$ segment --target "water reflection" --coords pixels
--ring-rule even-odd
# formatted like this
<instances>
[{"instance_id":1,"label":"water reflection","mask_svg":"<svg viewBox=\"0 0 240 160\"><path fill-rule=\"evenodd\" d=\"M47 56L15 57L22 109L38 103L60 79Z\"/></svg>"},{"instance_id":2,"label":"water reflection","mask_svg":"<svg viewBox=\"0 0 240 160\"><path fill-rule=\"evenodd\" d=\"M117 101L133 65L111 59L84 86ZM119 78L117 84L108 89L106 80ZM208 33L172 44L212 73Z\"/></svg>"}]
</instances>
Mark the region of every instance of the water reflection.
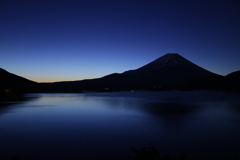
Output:
<instances>
[{"instance_id":1,"label":"water reflection","mask_svg":"<svg viewBox=\"0 0 240 160\"><path fill-rule=\"evenodd\" d=\"M21 95L17 95L19 96L9 98L9 99L2 100L0 103L0 117L3 114L14 112L14 108L17 107L18 107L19 104L23 104L28 102L33 101L39 98L38 96L33 96Z\"/></svg>"},{"instance_id":2,"label":"water reflection","mask_svg":"<svg viewBox=\"0 0 240 160\"><path fill-rule=\"evenodd\" d=\"M1 150L0 159L6 159L11 156L18 155L22 158L38 160L45 159L127 159L127 155L131 154L130 146L141 147L151 142L164 153L178 154L183 152L192 159L212 157L222 159L230 154L237 152L240 147L240 109L239 96L225 93L200 92L118 92L116 93L97 93L75 94L30 94L26 96L27 100L12 104L8 104L0 108L0 148Z\"/></svg>"}]
</instances>

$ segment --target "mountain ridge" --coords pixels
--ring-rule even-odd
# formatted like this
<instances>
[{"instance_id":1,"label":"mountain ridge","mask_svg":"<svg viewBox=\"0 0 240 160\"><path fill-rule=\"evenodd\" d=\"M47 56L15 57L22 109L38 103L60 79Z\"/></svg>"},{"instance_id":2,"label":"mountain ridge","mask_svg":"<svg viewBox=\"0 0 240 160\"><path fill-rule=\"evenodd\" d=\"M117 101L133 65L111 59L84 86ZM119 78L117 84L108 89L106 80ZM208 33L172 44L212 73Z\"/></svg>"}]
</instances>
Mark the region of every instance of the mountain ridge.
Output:
<instances>
[{"instance_id":1,"label":"mountain ridge","mask_svg":"<svg viewBox=\"0 0 240 160\"><path fill-rule=\"evenodd\" d=\"M87 80L83 80L70 82L60 82L62 83L57 82L52 85L52 87L58 88L61 83L61 89L67 86L71 86L74 82L76 88L69 87L68 89L75 92L77 87L83 90L111 91L118 90L133 90L138 89L156 90L156 87L158 90L181 89L189 88L194 90L194 87L186 85L195 79L202 77L215 77L219 78L221 76L200 67L176 53L172 54L173 53L168 53L149 63L141 67L134 70L129 70L122 73L113 73L99 78Z\"/></svg>"},{"instance_id":2,"label":"mountain ridge","mask_svg":"<svg viewBox=\"0 0 240 160\"><path fill-rule=\"evenodd\" d=\"M129 70L122 73L113 73L99 78L71 81L67 81L48 83L38 83L34 82L22 77L10 73L5 70L0 68L0 86L1 91L7 88L13 88L20 91L25 92L81 92L86 90L93 91L108 91L131 90L170 90L174 89L181 90L193 90L197 89L214 90L239 90L240 92L240 87L236 87L238 84L238 80L240 80L240 71L233 72L226 76L222 76L215 73L209 71L201 67L186 59L180 55L176 53L168 53L145 65L134 70Z\"/></svg>"}]
</instances>

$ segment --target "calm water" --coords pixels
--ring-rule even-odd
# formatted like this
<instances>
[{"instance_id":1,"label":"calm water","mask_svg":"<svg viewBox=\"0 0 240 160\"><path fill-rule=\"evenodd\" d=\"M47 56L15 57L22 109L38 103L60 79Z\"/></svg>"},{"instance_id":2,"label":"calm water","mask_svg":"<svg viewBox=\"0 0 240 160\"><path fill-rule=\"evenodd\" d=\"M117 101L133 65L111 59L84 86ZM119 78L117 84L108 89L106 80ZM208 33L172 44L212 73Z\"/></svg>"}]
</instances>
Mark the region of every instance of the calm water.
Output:
<instances>
[{"instance_id":1,"label":"calm water","mask_svg":"<svg viewBox=\"0 0 240 160\"><path fill-rule=\"evenodd\" d=\"M232 94L220 92L208 92L204 91L192 92L184 92L173 91L169 92L127 92L105 93L65 94L28 94L26 101L12 103L1 105L0 110L0 160L8 159L14 156L25 159L32 160L57 160L103 159L108 160L119 159L123 160L128 158L129 155L134 155L130 148L131 145L137 148L147 147L150 142L160 150L160 154L166 154L177 155L182 152L186 154L186 159L227 159L232 155L240 155L240 96Z\"/></svg>"}]
</instances>

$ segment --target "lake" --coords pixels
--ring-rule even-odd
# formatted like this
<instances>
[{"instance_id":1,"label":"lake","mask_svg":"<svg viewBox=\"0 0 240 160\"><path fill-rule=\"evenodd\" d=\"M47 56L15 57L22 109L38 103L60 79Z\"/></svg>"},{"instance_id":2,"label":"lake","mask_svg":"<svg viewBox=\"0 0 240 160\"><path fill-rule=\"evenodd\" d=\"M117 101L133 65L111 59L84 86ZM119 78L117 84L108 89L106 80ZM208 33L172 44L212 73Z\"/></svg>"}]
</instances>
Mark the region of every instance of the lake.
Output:
<instances>
[{"instance_id":1,"label":"lake","mask_svg":"<svg viewBox=\"0 0 240 160\"><path fill-rule=\"evenodd\" d=\"M123 160L135 154L130 147L133 146L138 149L145 147L151 142L159 151L160 155L170 154L176 156L185 152L186 160L195 159L211 159L226 160L230 157L236 155L240 156L240 95L222 92L198 91L187 92L179 91L153 92L142 91L134 92L128 92L96 93L62 94L25 94L25 100L5 103L2 103L0 109L0 160L10 159L15 156L21 159L36 160L80 160L88 159Z\"/></svg>"}]
</instances>

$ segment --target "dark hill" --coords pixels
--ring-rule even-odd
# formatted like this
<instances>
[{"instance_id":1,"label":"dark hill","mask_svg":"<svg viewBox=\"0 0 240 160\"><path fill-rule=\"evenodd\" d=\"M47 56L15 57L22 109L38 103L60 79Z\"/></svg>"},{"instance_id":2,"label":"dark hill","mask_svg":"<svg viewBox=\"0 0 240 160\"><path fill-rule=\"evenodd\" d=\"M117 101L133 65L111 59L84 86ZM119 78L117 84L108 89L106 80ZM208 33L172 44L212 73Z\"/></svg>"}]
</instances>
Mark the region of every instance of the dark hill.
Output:
<instances>
[{"instance_id":1,"label":"dark hill","mask_svg":"<svg viewBox=\"0 0 240 160\"><path fill-rule=\"evenodd\" d=\"M234 72L233 72L225 76L225 85L224 83L225 90L234 91L240 92L240 71L236 71Z\"/></svg>"},{"instance_id":2,"label":"dark hill","mask_svg":"<svg viewBox=\"0 0 240 160\"><path fill-rule=\"evenodd\" d=\"M34 90L37 84L37 83L27 79L14 74L10 73L5 70L1 68L0 69L0 93L3 93L8 90L10 92L18 92L22 93L26 92L30 92Z\"/></svg>"}]
</instances>

